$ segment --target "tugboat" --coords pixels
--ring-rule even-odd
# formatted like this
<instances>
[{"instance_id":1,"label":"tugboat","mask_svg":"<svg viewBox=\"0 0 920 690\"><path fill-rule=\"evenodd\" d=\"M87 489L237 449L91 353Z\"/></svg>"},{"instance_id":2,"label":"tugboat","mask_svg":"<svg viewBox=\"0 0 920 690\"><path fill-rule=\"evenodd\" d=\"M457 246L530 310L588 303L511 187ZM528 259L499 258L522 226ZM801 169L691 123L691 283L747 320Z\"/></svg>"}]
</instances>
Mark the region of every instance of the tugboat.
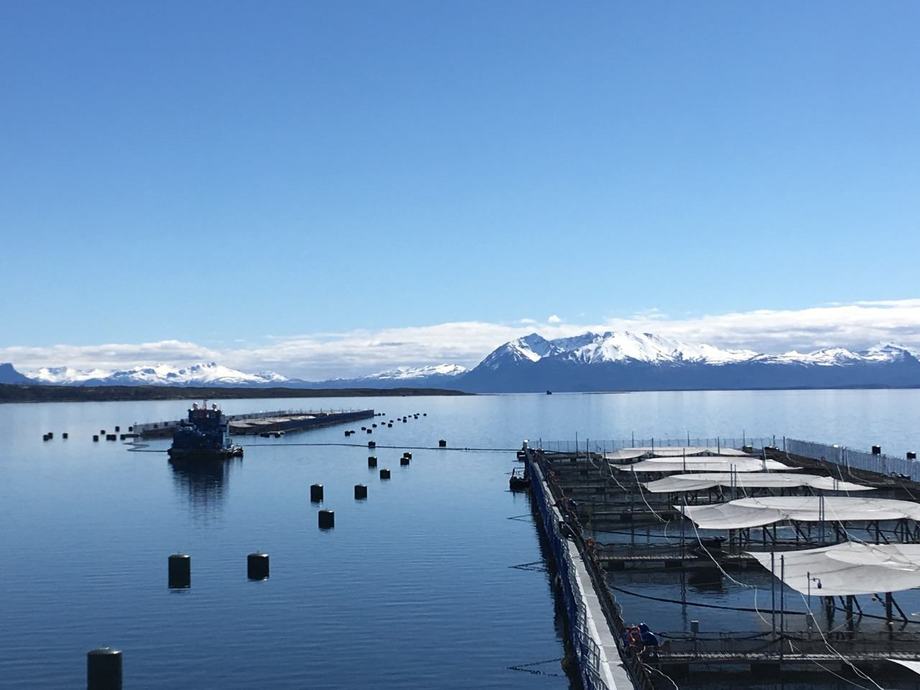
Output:
<instances>
[{"instance_id":1,"label":"tugboat","mask_svg":"<svg viewBox=\"0 0 920 690\"><path fill-rule=\"evenodd\" d=\"M196 402L188 412L188 418L179 424L174 434L172 445L168 452L171 461L201 461L222 460L243 455L243 447L231 443L229 435L229 423L215 403L209 409L206 401L200 408Z\"/></svg>"}]
</instances>

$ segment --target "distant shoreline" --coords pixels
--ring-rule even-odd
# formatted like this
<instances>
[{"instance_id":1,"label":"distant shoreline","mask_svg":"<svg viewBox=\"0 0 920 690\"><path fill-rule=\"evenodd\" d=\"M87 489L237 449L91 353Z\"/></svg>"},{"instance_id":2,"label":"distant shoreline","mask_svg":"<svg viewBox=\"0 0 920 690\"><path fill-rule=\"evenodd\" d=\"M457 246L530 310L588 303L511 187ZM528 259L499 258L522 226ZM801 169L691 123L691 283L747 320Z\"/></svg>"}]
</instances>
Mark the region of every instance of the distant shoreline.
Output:
<instances>
[{"instance_id":1,"label":"distant shoreline","mask_svg":"<svg viewBox=\"0 0 920 690\"><path fill-rule=\"evenodd\" d=\"M370 388L308 389L275 387L271 388L195 387L161 386L72 386L17 384L0 384L0 403L87 402L211 399L306 398L361 397L380 397L465 396L474 394L448 389L414 388L400 388L378 389Z\"/></svg>"}]
</instances>

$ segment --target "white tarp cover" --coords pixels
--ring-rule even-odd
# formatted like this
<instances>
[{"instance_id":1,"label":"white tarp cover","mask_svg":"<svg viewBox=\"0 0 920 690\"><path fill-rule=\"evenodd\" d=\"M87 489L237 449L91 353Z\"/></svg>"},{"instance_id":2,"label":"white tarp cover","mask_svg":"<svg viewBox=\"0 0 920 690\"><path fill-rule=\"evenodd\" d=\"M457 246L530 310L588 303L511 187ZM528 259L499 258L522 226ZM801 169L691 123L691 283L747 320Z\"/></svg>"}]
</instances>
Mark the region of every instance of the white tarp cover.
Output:
<instances>
[{"instance_id":1,"label":"white tarp cover","mask_svg":"<svg viewBox=\"0 0 920 690\"><path fill-rule=\"evenodd\" d=\"M604 458L612 461L619 462L635 460L648 454L650 452L645 449L637 449L632 448L613 451L604 453Z\"/></svg>"},{"instance_id":2,"label":"white tarp cover","mask_svg":"<svg viewBox=\"0 0 920 690\"><path fill-rule=\"evenodd\" d=\"M677 457L717 456L740 457L753 457L748 454L734 448L682 447L648 447L626 448L614 451L609 451L604 454L605 459L617 462L634 460L644 457L672 458Z\"/></svg>"},{"instance_id":3,"label":"white tarp cover","mask_svg":"<svg viewBox=\"0 0 920 690\"><path fill-rule=\"evenodd\" d=\"M869 521L874 520L891 520L905 518L920 520L920 504L914 502L892 499L840 496L799 496L795 497L774 497L746 498L713 505L684 507L674 506L702 529L736 529L761 526L787 520L811 522L851 520Z\"/></svg>"},{"instance_id":4,"label":"white tarp cover","mask_svg":"<svg viewBox=\"0 0 920 690\"><path fill-rule=\"evenodd\" d=\"M888 661L899 664L920 675L920 662L908 660L888 659Z\"/></svg>"},{"instance_id":5,"label":"white tarp cover","mask_svg":"<svg viewBox=\"0 0 920 690\"><path fill-rule=\"evenodd\" d=\"M740 456L749 457L749 454L737 449L724 447L681 447L667 446L657 447L639 447L631 449L625 449L631 451L643 451L643 454L649 454L656 457L662 457L703 456L711 455L714 456Z\"/></svg>"},{"instance_id":6,"label":"white tarp cover","mask_svg":"<svg viewBox=\"0 0 920 690\"><path fill-rule=\"evenodd\" d=\"M718 486L736 486L746 489L769 488L793 488L807 486L817 490L828 491L866 491L874 488L854 483L841 481L831 477L822 477L801 473L768 472L732 473L713 472L697 474L677 474L643 484L650 493L686 492L706 490Z\"/></svg>"},{"instance_id":7,"label":"white tarp cover","mask_svg":"<svg viewBox=\"0 0 920 690\"><path fill-rule=\"evenodd\" d=\"M853 542L846 542L832 546L798 551L773 552L773 574L798 592L808 595L810 578L810 594L820 596L838 596L900 591L920 586L920 544L884 544L878 545ZM771 552L748 552L767 570L771 570Z\"/></svg>"},{"instance_id":8,"label":"white tarp cover","mask_svg":"<svg viewBox=\"0 0 920 690\"><path fill-rule=\"evenodd\" d=\"M738 472L761 472L765 470L795 471L800 468L790 467L774 460L764 460L748 457L729 457L696 456L685 458L651 458L635 463L623 465L610 465L615 469L622 471L649 472L721 472L725 473Z\"/></svg>"}]
</instances>

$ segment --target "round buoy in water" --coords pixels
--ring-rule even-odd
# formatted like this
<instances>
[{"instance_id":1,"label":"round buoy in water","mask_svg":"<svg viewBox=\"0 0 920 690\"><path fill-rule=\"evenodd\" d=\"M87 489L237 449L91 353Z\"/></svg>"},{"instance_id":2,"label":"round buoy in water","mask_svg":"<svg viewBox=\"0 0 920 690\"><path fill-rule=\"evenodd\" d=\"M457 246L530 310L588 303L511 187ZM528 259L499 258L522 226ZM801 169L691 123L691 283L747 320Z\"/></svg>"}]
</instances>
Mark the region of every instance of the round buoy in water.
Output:
<instances>
[{"instance_id":1,"label":"round buoy in water","mask_svg":"<svg viewBox=\"0 0 920 690\"><path fill-rule=\"evenodd\" d=\"M379 473L380 479L385 480L389 480L391 475L390 470L386 468L382 468Z\"/></svg>"},{"instance_id":2,"label":"round buoy in water","mask_svg":"<svg viewBox=\"0 0 920 690\"><path fill-rule=\"evenodd\" d=\"M171 589L182 589L190 587L190 556L186 554L171 554L168 559L168 587Z\"/></svg>"},{"instance_id":3,"label":"round buoy in water","mask_svg":"<svg viewBox=\"0 0 920 690\"><path fill-rule=\"evenodd\" d=\"M368 492L367 486L363 484L356 484L354 487L354 498L357 500L362 500L367 498Z\"/></svg>"},{"instance_id":4,"label":"round buoy in water","mask_svg":"<svg viewBox=\"0 0 920 690\"><path fill-rule=\"evenodd\" d=\"M99 440L99 435L93 435L93 440L94 442L98 442Z\"/></svg>"},{"instance_id":5,"label":"round buoy in water","mask_svg":"<svg viewBox=\"0 0 920 690\"><path fill-rule=\"evenodd\" d=\"M372 449L376 448L376 442L374 441L368 441L367 447L370 449Z\"/></svg>"},{"instance_id":6,"label":"round buoy in water","mask_svg":"<svg viewBox=\"0 0 920 690\"><path fill-rule=\"evenodd\" d=\"M318 514L318 525L320 529L330 529L334 527L335 515L333 510L320 510Z\"/></svg>"},{"instance_id":7,"label":"round buoy in water","mask_svg":"<svg viewBox=\"0 0 920 690\"><path fill-rule=\"evenodd\" d=\"M403 456L400 460L400 465L403 466L408 466L410 463L410 458Z\"/></svg>"},{"instance_id":8,"label":"round buoy in water","mask_svg":"<svg viewBox=\"0 0 920 690\"><path fill-rule=\"evenodd\" d=\"M123 667L121 651L108 647L103 647L92 650L87 653L87 690L122 690L122 675Z\"/></svg>"},{"instance_id":9,"label":"round buoy in water","mask_svg":"<svg viewBox=\"0 0 920 690\"><path fill-rule=\"evenodd\" d=\"M264 580L269 578L269 555L261 552L247 554L247 575L249 580Z\"/></svg>"},{"instance_id":10,"label":"round buoy in water","mask_svg":"<svg viewBox=\"0 0 920 690\"><path fill-rule=\"evenodd\" d=\"M443 439L442 439L438 441L439 448L446 448L447 446L447 441Z\"/></svg>"},{"instance_id":11,"label":"round buoy in water","mask_svg":"<svg viewBox=\"0 0 920 690\"><path fill-rule=\"evenodd\" d=\"M407 451L403 453L403 457L407 458L411 460L412 458L412 453Z\"/></svg>"},{"instance_id":12,"label":"round buoy in water","mask_svg":"<svg viewBox=\"0 0 920 690\"><path fill-rule=\"evenodd\" d=\"M324 495L324 488L322 484L314 484L310 486L310 498L312 502L322 502Z\"/></svg>"},{"instance_id":13,"label":"round buoy in water","mask_svg":"<svg viewBox=\"0 0 920 690\"><path fill-rule=\"evenodd\" d=\"M368 467L371 468L377 467L378 462L376 456L369 456L368 459Z\"/></svg>"}]
</instances>

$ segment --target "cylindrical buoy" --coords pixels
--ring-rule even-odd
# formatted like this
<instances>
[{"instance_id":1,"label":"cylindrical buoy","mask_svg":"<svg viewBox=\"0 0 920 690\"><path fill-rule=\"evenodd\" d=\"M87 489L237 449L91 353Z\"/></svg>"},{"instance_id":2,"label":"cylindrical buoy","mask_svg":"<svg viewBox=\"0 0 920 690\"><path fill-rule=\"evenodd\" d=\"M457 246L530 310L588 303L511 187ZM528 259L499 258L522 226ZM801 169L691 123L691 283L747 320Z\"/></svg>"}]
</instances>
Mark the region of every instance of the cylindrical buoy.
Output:
<instances>
[{"instance_id":1,"label":"cylindrical buoy","mask_svg":"<svg viewBox=\"0 0 920 690\"><path fill-rule=\"evenodd\" d=\"M118 433L120 432L120 426L118 425L116 425L114 429L115 432Z\"/></svg>"},{"instance_id":2,"label":"cylindrical buoy","mask_svg":"<svg viewBox=\"0 0 920 690\"><path fill-rule=\"evenodd\" d=\"M100 436L105 436L106 432L106 430L105 429L101 429L100 432Z\"/></svg>"},{"instance_id":3,"label":"cylindrical buoy","mask_svg":"<svg viewBox=\"0 0 920 690\"><path fill-rule=\"evenodd\" d=\"M318 525L320 529L330 529L334 527L335 519L335 515L333 510L320 510L318 514Z\"/></svg>"},{"instance_id":4,"label":"cylindrical buoy","mask_svg":"<svg viewBox=\"0 0 920 690\"><path fill-rule=\"evenodd\" d=\"M322 484L314 484L310 486L310 498L312 502L322 502L324 495L324 488Z\"/></svg>"},{"instance_id":5,"label":"cylindrical buoy","mask_svg":"<svg viewBox=\"0 0 920 690\"><path fill-rule=\"evenodd\" d=\"M390 470L386 468L382 468L379 472L380 479L385 480L389 480L391 475L391 474Z\"/></svg>"},{"instance_id":6,"label":"cylindrical buoy","mask_svg":"<svg viewBox=\"0 0 920 690\"><path fill-rule=\"evenodd\" d=\"M412 458L412 453L407 451L403 453L403 457L407 458L411 460Z\"/></svg>"},{"instance_id":7,"label":"cylindrical buoy","mask_svg":"<svg viewBox=\"0 0 920 690\"><path fill-rule=\"evenodd\" d=\"M393 425L391 421L390 423L387 424L387 428L392 428Z\"/></svg>"},{"instance_id":8,"label":"cylindrical buoy","mask_svg":"<svg viewBox=\"0 0 920 690\"><path fill-rule=\"evenodd\" d=\"M427 413L423 413L422 416L427 416Z\"/></svg>"},{"instance_id":9,"label":"cylindrical buoy","mask_svg":"<svg viewBox=\"0 0 920 690\"><path fill-rule=\"evenodd\" d=\"M94 442L98 442L99 440L99 435L93 435L93 440Z\"/></svg>"},{"instance_id":10,"label":"cylindrical buoy","mask_svg":"<svg viewBox=\"0 0 920 690\"><path fill-rule=\"evenodd\" d=\"M49 432L48 431L47 436L49 440L54 438L54 434L53 432Z\"/></svg>"},{"instance_id":11,"label":"cylindrical buoy","mask_svg":"<svg viewBox=\"0 0 920 690\"><path fill-rule=\"evenodd\" d=\"M377 467L377 457L375 456L369 456L368 459L368 467L371 468Z\"/></svg>"},{"instance_id":12,"label":"cylindrical buoy","mask_svg":"<svg viewBox=\"0 0 920 690\"><path fill-rule=\"evenodd\" d=\"M168 587L171 589L182 589L190 587L191 571L190 556L186 554L171 554L168 559Z\"/></svg>"},{"instance_id":13,"label":"cylindrical buoy","mask_svg":"<svg viewBox=\"0 0 920 690\"><path fill-rule=\"evenodd\" d=\"M374 441L368 441L367 447L370 449L372 449L376 448L376 442Z\"/></svg>"},{"instance_id":14,"label":"cylindrical buoy","mask_svg":"<svg viewBox=\"0 0 920 690\"><path fill-rule=\"evenodd\" d=\"M129 426L128 428L128 432L131 433L133 433L133 426Z\"/></svg>"},{"instance_id":15,"label":"cylindrical buoy","mask_svg":"<svg viewBox=\"0 0 920 690\"><path fill-rule=\"evenodd\" d=\"M247 554L247 571L248 579L253 580L264 580L269 578L269 555L261 552Z\"/></svg>"},{"instance_id":16,"label":"cylindrical buoy","mask_svg":"<svg viewBox=\"0 0 920 690\"><path fill-rule=\"evenodd\" d=\"M42 438L46 442L50 440L49 434L45 433Z\"/></svg>"},{"instance_id":17,"label":"cylindrical buoy","mask_svg":"<svg viewBox=\"0 0 920 690\"><path fill-rule=\"evenodd\" d=\"M366 429L366 433L369 434L373 433L371 428L367 428L369 429Z\"/></svg>"},{"instance_id":18,"label":"cylindrical buoy","mask_svg":"<svg viewBox=\"0 0 920 690\"><path fill-rule=\"evenodd\" d=\"M356 484L354 487L354 498L357 500L362 500L367 498L368 492L367 486L363 484Z\"/></svg>"},{"instance_id":19,"label":"cylindrical buoy","mask_svg":"<svg viewBox=\"0 0 920 690\"><path fill-rule=\"evenodd\" d=\"M447 446L447 441L443 439L442 439L438 441L439 448L446 448Z\"/></svg>"},{"instance_id":20,"label":"cylindrical buoy","mask_svg":"<svg viewBox=\"0 0 920 690\"><path fill-rule=\"evenodd\" d=\"M410 463L410 458L403 456L400 460L400 465L403 466L408 466Z\"/></svg>"},{"instance_id":21,"label":"cylindrical buoy","mask_svg":"<svg viewBox=\"0 0 920 690\"><path fill-rule=\"evenodd\" d=\"M62 439L66 440L70 437L69 436L68 432L63 432L62 435Z\"/></svg>"},{"instance_id":22,"label":"cylindrical buoy","mask_svg":"<svg viewBox=\"0 0 920 690\"><path fill-rule=\"evenodd\" d=\"M906 459L909 460L916 460L917 456L916 452L912 451L908 451L906 454Z\"/></svg>"},{"instance_id":23,"label":"cylindrical buoy","mask_svg":"<svg viewBox=\"0 0 920 690\"><path fill-rule=\"evenodd\" d=\"M117 435L115 434L107 434L106 436L106 440L109 441L116 441L117 439Z\"/></svg>"},{"instance_id":24,"label":"cylindrical buoy","mask_svg":"<svg viewBox=\"0 0 920 690\"><path fill-rule=\"evenodd\" d=\"M123 663L121 651L108 647L93 649L87 653L87 690L122 690L122 681Z\"/></svg>"},{"instance_id":25,"label":"cylindrical buoy","mask_svg":"<svg viewBox=\"0 0 920 690\"><path fill-rule=\"evenodd\" d=\"M871 449L872 455L881 455L881 446L877 445L873 445Z\"/></svg>"}]
</instances>

